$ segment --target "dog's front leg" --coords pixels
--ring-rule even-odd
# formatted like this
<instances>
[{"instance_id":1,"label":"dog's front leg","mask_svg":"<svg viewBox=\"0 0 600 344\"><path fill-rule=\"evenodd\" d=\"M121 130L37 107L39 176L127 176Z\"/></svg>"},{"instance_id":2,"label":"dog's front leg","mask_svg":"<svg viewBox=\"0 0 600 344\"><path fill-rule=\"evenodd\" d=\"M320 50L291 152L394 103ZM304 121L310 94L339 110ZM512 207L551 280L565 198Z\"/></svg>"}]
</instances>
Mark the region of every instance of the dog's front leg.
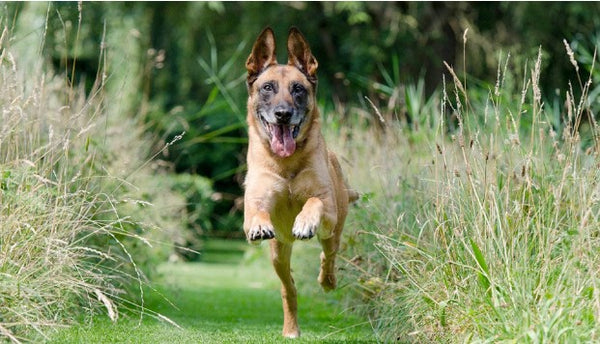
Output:
<instances>
[{"instance_id":1,"label":"dog's front leg","mask_svg":"<svg viewBox=\"0 0 600 344\"><path fill-rule=\"evenodd\" d=\"M295 219L292 231L295 238L303 240L312 238L315 234L321 223L324 203L317 197L312 197L307 200L302 209Z\"/></svg>"},{"instance_id":2,"label":"dog's front leg","mask_svg":"<svg viewBox=\"0 0 600 344\"><path fill-rule=\"evenodd\" d=\"M258 210L253 214L247 222L245 219L244 229L247 239L252 243L256 242L259 240L265 240L274 238L275 234L274 232L274 228L271 222L269 213L262 210Z\"/></svg>"},{"instance_id":3,"label":"dog's front leg","mask_svg":"<svg viewBox=\"0 0 600 344\"><path fill-rule=\"evenodd\" d=\"M245 197L244 206L244 222L243 226L247 239L251 243L255 243L261 240L271 239L275 237L275 230L270 219L268 199L263 197L256 198L250 197L251 193L247 192Z\"/></svg>"},{"instance_id":4,"label":"dog's front leg","mask_svg":"<svg viewBox=\"0 0 600 344\"><path fill-rule=\"evenodd\" d=\"M292 232L295 238L303 240L312 238L313 236L317 234L317 230L321 230L318 234L321 239L330 238L333 234L333 229L336 224L336 216L335 209L327 199L323 199L316 197L310 197L305 203L301 211L296 217L293 227Z\"/></svg>"}]
</instances>

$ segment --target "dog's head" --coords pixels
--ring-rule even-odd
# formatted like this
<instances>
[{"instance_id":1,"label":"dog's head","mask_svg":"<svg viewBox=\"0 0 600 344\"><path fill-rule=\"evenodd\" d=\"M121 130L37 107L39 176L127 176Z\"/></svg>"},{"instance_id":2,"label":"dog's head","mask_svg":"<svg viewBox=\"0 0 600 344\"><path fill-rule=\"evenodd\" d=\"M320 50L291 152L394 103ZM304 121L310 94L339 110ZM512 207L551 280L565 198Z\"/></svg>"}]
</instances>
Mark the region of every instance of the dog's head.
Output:
<instances>
[{"instance_id":1,"label":"dog's head","mask_svg":"<svg viewBox=\"0 0 600 344\"><path fill-rule=\"evenodd\" d=\"M276 59L274 34L271 28L265 28L254 43L252 51L246 62L249 99L249 110L255 121L259 134L263 140L268 143L272 152L282 158L291 156L296 151L296 145L305 135L315 113L315 96L317 81L316 72L318 64L311 52L308 44L298 29L291 27L287 41L288 59L287 65L279 65Z\"/></svg>"}]
</instances>

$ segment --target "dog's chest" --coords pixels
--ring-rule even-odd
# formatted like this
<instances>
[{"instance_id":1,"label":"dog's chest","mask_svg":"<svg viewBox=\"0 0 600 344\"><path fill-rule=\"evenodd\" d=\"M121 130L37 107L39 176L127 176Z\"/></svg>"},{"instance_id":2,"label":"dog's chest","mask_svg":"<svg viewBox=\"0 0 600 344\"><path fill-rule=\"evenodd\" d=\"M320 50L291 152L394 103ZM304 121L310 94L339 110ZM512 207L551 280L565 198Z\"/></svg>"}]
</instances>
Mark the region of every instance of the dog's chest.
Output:
<instances>
[{"instance_id":1,"label":"dog's chest","mask_svg":"<svg viewBox=\"0 0 600 344\"><path fill-rule=\"evenodd\" d=\"M294 216L300 211L302 206L311 195L309 193L303 185L304 183L300 180L296 178L296 174L291 174L280 179L279 179L277 184L274 188L274 195L273 195L275 206L279 214L290 213Z\"/></svg>"},{"instance_id":2,"label":"dog's chest","mask_svg":"<svg viewBox=\"0 0 600 344\"><path fill-rule=\"evenodd\" d=\"M290 236L293 224L296 217L301 210L306 200L312 196L308 190L304 186L302 181L297 179L295 175L291 175L286 178L281 178L274 189L273 198L273 206L271 212L271 219L275 227L277 232L285 237Z\"/></svg>"}]
</instances>

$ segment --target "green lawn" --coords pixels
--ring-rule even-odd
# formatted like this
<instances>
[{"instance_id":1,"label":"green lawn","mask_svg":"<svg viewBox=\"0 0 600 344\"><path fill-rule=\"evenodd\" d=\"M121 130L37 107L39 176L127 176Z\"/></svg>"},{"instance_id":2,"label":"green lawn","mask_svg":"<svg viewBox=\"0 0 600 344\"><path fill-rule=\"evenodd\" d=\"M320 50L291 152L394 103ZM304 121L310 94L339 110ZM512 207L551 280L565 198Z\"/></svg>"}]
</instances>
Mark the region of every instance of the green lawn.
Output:
<instances>
[{"instance_id":1,"label":"green lawn","mask_svg":"<svg viewBox=\"0 0 600 344\"><path fill-rule=\"evenodd\" d=\"M286 341L281 337L282 315L279 283L270 264L264 254L250 262L241 259L246 244L232 244L220 242L209 242L201 263L170 263L159 266L159 279L153 284L160 293L148 291L146 306L175 321L182 329L146 316L140 324L139 317L131 316L114 323L101 315L90 325L79 325L61 331L51 338L51 343L262 343L280 343ZM329 294L320 293L316 295L299 295L299 314L302 337L294 342L301 343L311 342L328 343L367 343L375 341L369 325L365 320L347 315L335 301L335 293ZM307 281L297 279L297 283L316 283L316 274L314 279ZM177 307L169 305L165 297Z\"/></svg>"}]
</instances>

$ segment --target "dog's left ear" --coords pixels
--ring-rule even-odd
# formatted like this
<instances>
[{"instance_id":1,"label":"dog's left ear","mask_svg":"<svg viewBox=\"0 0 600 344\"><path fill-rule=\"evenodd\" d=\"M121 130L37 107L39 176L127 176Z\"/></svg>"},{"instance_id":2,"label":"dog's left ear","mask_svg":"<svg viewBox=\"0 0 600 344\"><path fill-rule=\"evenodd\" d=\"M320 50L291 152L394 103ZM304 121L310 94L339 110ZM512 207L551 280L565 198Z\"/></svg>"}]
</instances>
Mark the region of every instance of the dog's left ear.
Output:
<instances>
[{"instance_id":1,"label":"dog's left ear","mask_svg":"<svg viewBox=\"0 0 600 344\"><path fill-rule=\"evenodd\" d=\"M288 49L288 64L296 67L305 74L311 83L316 84L317 80L316 72L318 65L316 58L312 54L309 45L300 31L296 28L292 27L289 32L287 45Z\"/></svg>"}]
</instances>

